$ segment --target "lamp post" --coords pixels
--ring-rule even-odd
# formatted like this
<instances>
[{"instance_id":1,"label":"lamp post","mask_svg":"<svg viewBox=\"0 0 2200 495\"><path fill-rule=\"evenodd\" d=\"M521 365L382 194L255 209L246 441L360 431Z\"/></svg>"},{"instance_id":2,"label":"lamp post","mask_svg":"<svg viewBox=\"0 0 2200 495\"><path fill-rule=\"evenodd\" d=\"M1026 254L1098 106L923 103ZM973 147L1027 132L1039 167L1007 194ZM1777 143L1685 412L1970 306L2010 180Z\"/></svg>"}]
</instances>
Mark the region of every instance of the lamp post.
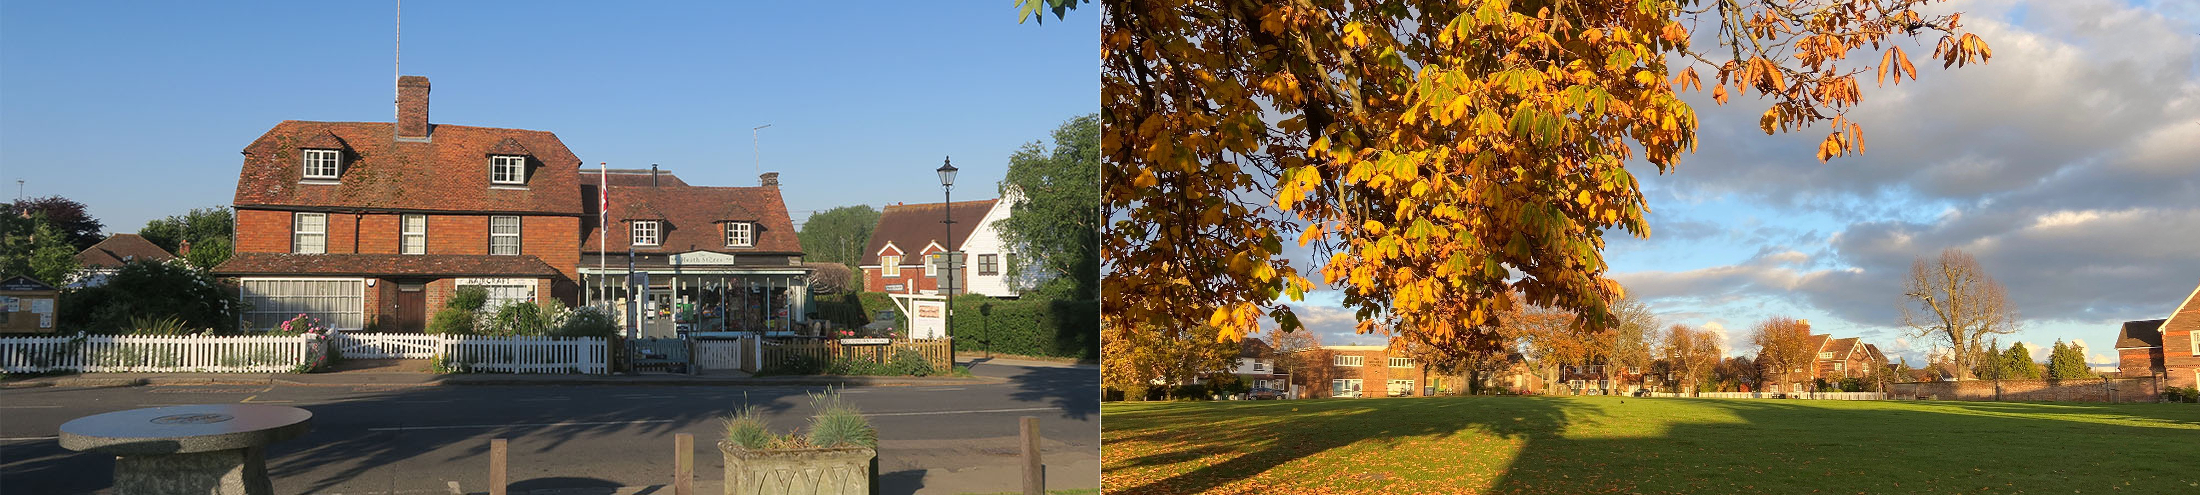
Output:
<instances>
[{"instance_id":1,"label":"lamp post","mask_svg":"<svg viewBox=\"0 0 2200 495\"><path fill-rule=\"evenodd\" d=\"M943 165L936 170L943 186L943 223L946 227L946 250L945 254L947 281L942 292L946 295L945 313L943 317L943 330L950 343L950 359L952 363L952 311L955 283L958 279L955 270L955 245L952 241L952 231L951 192L957 170L951 163L951 157L943 157Z\"/></svg>"}]
</instances>

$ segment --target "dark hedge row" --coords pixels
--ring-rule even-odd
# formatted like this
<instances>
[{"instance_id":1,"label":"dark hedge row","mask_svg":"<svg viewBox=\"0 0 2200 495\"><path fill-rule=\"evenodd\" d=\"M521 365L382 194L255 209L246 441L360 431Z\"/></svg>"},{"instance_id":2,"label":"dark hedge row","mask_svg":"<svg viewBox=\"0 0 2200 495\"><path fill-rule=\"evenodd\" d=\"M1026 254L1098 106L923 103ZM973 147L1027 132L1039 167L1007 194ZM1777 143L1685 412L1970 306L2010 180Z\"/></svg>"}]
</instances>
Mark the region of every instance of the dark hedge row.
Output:
<instances>
[{"instance_id":1,"label":"dark hedge row","mask_svg":"<svg viewBox=\"0 0 2200 495\"><path fill-rule=\"evenodd\" d=\"M962 295L955 298L952 334L956 339L956 349L964 351L989 351L1006 354L1099 359L1098 304L1093 301L1063 301L998 299L975 295ZM869 323L878 311L894 311L892 299L884 293L868 293L821 296L814 301L818 317L846 327L857 327ZM896 312L896 328L907 328L906 319Z\"/></svg>"}]
</instances>

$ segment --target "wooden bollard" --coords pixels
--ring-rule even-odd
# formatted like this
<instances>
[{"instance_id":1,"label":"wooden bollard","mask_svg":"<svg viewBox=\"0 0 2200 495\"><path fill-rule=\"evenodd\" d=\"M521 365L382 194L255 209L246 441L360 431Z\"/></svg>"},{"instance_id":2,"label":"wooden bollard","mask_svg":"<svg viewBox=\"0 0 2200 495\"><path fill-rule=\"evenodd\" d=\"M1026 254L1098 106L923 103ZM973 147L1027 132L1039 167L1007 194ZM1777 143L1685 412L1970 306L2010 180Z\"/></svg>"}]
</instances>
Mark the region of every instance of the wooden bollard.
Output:
<instances>
[{"instance_id":1,"label":"wooden bollard","mask_svg":"<svg viewBox=\"0 0 2200 495\"><path fill-rule=\"evenodd\" d=\"M500 438L492 438L490 448L490 495L507 495L507 461L508 443L506 439Z\"/></svg>"},{"instance_id":2,"label":"wooden bollard","mask_svg":"<svg viewBox=\"0 0 2200 495\"><path fill-rule=\"evenodd\" d=\"M689 433L678 433L675 438L676 449L675 456L675 471L673 483L673 491L675 495L693 495L694 461L693 435Z\"/></svg>"},{"instance_id":3,"label":"wooden bollard","mask_svg":"<svg viewBox=\"0 0 2200 495\"><path fill-rule=\"evenodd\" d=\"M1045 491L1043 465L1040 450L1040 434L1038 428L1038 418L1031 416L1020 417L1022 448L1022 454L1024 459L1023 474L1023 492L1027 495L1043 495Z\"/></svg>"}]
</instances>

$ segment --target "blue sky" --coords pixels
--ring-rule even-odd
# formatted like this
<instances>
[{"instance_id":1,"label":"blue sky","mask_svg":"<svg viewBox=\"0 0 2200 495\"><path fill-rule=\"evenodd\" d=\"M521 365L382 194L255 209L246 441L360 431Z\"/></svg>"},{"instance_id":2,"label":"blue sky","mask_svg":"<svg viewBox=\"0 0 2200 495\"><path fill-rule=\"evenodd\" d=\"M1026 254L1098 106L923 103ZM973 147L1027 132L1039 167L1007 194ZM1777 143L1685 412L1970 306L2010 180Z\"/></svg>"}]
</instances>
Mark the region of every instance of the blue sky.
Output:
<instances>
[{"instance_id":1,"label":"blue sky","mask_svg":"<svg viewBox=\"0 0 2200 495\"><path fill-rule=\"evenodd\" d=\"M810 212L843 205L941 201L934 169L949 155L961 170L957 199L993 198L1010 154L1023 143L1044 139L1061 121L1097 110L1098 9L1074 12L1066 21L1018 24L1013 2L887 2L845 6L790 2L405 2L402 71L432 80L432 122L554 131L590 167L641 168L657 163L695 185L755 185L756 167L782 173L783 194L797 223ZM395 1L375 2L73 2L6 2L0 8L0 175L11 190L21 178L28 196L62 195L86 203L111 232L133 232L152 219L231 201L243 147L281 120L392 121ZM756 148L749 129L768 123Z\"/></svg>"},{"instance_id":2,"label":"blue sky","mask_svg":"<svg viewBox=\"0 0 2200 495\"><path fill-rule=\"evenodd\" d=\"M1944 5L1995 48L1989 65L1950 70L1924 64L1921 79L1883 88L1866 84L1863 107L1849 115L1865 126L1867 153L1821 164L1811 155L1825 128L1767 137L1756 126L1765 102L1743 98L1719 107L1700 94L1688 95L1701 120L1702 148L1665 175L1646 165L1634 167L1648 198L1653 236L1646 241L1615 233L1605 254L1616 279L1658 311L1665 322L1709 328L1727 335L1729 354L1753 354L1745 339L1750 326L1776 314L1809 320L1819 333L1861 337L1919 366L1930 345L1907 336L1899 324L1900 280L1912 261L1952 247L1966 250L2005 285L2024 322L2021 331L2000 342L2032 344L2040 361L2056 340L2083 342L2093 363L2114 366L2113 341L2121 321L2164 318L2200 284L2200 118L2200 3L2187 0L1956 0ZM1351 317L1337 306L1335 291L1321 291L1299 306L1302 318L1324 333L1325 342L1379 343L1381 337L1350 334ZM1916 57L1932 53L1929 44L1904 47Z\"/></svg>"}]
</instances>

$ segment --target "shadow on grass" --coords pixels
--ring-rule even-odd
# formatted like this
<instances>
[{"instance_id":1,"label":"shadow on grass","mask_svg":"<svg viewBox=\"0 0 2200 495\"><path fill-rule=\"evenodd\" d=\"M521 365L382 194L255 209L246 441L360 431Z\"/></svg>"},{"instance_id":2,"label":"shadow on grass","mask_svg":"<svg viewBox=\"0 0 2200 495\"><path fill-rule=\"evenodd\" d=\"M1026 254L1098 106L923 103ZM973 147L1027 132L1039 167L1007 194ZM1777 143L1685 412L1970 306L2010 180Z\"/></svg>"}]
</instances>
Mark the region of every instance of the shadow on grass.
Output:
<instances>
[{"instance_id":1,"label":"shadow on grass","mask_svg":"<svg viewBox=\"0 0 2200 495\"><path fill-rule=\"evenodd\" d=\"M1453 398L1285 401L1277 403L1186 403L1111 407L1105 421L1107 489L1141 493L1251 492L1409 493L1784 493L1837 492L1903 493L1993 491L2172 493L2200 488L2200 474L2186 465L2200 432L2200 408L2161 404L2029 404L1953 402L1868 402L1695 399L1465 397Z\"/></svg>"}]
</instances>

